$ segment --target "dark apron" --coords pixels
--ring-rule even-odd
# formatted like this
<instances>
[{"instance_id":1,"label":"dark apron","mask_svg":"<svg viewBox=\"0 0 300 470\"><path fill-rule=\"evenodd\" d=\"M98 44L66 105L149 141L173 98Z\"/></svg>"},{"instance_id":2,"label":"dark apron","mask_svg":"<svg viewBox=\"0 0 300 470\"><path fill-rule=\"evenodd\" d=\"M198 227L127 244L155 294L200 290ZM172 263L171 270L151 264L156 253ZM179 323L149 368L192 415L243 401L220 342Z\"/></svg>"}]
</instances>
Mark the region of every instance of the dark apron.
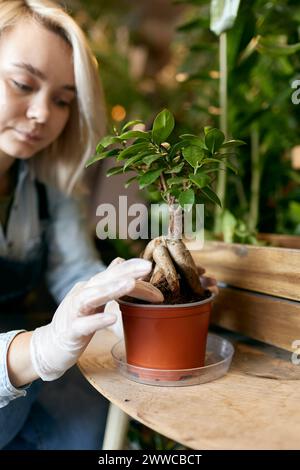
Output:
<instances>
[{"instance_id":1,"label":"dark apron","mask_svg":"<svg viewBox=\"0 0 300 470\"><path fill-rule=\"evenodd\" d=\"M21 261L0 257L0 332L18 328L23 328L27 329L28 325L22 319L30 303L28 300L33 291L41 284L47 265L47 246L45 233L47 224L49 217L47 195L45 186L41 183L36 181L36 187L38 198L39 219L40 219L42 230L40 244L29 254L26 259Z\"/></svg>"}]
</instances>

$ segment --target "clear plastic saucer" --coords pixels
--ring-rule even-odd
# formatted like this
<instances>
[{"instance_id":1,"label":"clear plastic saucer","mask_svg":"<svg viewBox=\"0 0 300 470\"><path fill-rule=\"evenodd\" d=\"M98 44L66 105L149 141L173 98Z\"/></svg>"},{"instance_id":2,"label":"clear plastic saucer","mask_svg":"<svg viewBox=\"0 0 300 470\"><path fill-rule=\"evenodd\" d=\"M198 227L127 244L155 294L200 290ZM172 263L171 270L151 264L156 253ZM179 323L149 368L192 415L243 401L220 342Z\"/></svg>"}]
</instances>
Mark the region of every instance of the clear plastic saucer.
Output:
<instances>
[{"instance_id":1,"label":"clear plastic saucer","mask_svg":"<svg viewBox=\"0 0 300 470\"><path fill-rule=\"evenodd\" d=\"M215 334L208 333L205 362L203 367L188 369L166 370L145 368L132 365L126 362L126 357L125 344L123 339L114 345L111 351L112 356L117 367L121 374L127 378L136 382L148 385L167 386L186 386L202 384L215 380L223 376L227 373L231 363L234 352L234 347L229 341Z\"/></svg>"}]
</instances>

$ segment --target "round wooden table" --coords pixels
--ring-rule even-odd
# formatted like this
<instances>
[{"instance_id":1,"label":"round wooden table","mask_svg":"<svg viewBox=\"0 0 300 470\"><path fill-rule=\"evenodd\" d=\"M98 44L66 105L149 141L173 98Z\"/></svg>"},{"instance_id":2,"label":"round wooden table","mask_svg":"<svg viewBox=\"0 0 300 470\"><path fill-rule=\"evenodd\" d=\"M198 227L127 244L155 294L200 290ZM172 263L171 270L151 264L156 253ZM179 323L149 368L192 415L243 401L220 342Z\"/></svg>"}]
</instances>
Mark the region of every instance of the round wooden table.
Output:
<instances>
[{"instance_id":1,"label":"round wooden table","mask_svg":"<svg viewBox=\"0 0 300 470\"><path fill-rule=\"evenodd\" d=\"M209 383L184 387L168 387L144 385L132 381L122 376L114 365L110 351L117 339L111 331L103 330L95 335L89 346L79 360L78 366L85 377L93 386L113 404L128 415L156 431L190 448L199 450L228 449L300 449L300 408L299 404L300 388L300 365L293 365L288 358L271 357L263 351L238 343L232 366L228 374L220 379ZM108 429L109 435L113 429ZM114 426L114 432L118 427Z\"/></svg>"}]
</instances>

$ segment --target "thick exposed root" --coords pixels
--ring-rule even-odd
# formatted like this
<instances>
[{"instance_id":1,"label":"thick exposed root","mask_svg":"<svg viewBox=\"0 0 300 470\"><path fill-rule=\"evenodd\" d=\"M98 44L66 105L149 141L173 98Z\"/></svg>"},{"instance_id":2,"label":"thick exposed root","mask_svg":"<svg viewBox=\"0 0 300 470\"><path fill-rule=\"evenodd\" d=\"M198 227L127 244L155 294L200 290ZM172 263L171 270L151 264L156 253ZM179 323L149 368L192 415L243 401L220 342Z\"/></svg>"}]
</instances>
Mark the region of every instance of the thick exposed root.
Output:
<instances>
[{"instance_id":1,"label":"thick exposed root","mask_svg":"<svg viewBox=\"0 0 300 470\"><path fill-rule=\"evenodd\" d=\"M143 253L142 257L147 260L151 261L153 258L153 252L156 247L162 243L162 237L159 237L155 238L148 243Z\"/></svg>"},{"instance_id":2,"label":"thick exposed root","mask_svg":"<svg viewBox=\"0 0 300 470\"><path fill-rule=\"evenodd\" d=\"M163 282L164 278L164 274L163 273L159 268L156 264L150 279L150 283L154 285L159 285Z\"/></svg>"},{"instance_id":3,"label":"thick exposed root","mask_svg":"<svg viewBox=\"0 0 300 470\"><path fill-rule=\"evenodd\" d=\"M180 287L177 273L169 253L167 247L162 244L158 244L160 245L156 246L153 252L153 258L158 268L163 274L166 279L168 284L171 291L174 295L178 295L180 291Z\"/></svg>"},{"instance_id":4,"label":"thick exposed root","mask_svg":"<svg viewBox=\"0 0 300 470\"><path fill-rule=\"evenodd\" d=\"M199 273L190 252L181 239L173 238L169 239L161 236L154 239L149 242L141 256L145 259L153 261L153 270L143 280L148 282L161 291L167 303L174 303L180 301L181 297L186 299L193 298L205 297L205 288L202 287L199 277Z\"/></svg>"},{"instance_id":5,"label":"thick exposed root","mask_svg":"<svg viewBox=\"0 0 300 470\"><path fill-rule=\"evenodd\" d=\"M183 275L193 292L199 295L204 295L205 291L201 285L197 268L191 255L189 251L181 240L177 239L178 240L166 240L168 251L173 261L178 268L179 272Z\"/></svg>"}]
</instances>

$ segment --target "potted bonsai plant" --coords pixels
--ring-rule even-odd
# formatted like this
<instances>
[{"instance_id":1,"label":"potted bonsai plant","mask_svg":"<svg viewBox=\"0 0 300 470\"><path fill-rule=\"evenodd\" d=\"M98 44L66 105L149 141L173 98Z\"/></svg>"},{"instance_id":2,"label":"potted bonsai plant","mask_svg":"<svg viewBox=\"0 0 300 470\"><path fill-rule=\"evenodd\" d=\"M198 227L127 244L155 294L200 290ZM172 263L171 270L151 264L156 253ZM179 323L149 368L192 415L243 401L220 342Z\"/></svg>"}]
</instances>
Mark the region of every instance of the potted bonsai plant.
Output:
<instances>
[{"instance_id":1,"label":"potted bonsai plant","mask_svg":"<svg viewBox=\"0 0 300 470\"><path fill-rule=\"evenodd\" d=\"M131 121L124 125L121 131L104 137L97 146L96 155L89 160L87 166L106 158L115 159L117 165L108 170L107 177L127 172L133 172L125 187L134 181L138 182L140 190L146 187L155 188L167 204L169 211L168 234L154 239L149 242L141 256L153 262L153 268L149 277L143 280L152 284L162 292L164 301L159 305L137 301L127 297L119 301L122 313L127 359L128 364L145 368L171 370L196 368L204 365L206 342L213 295L202 287L194 260L181 238L182 210L198 202L210 201L216 204L221 204L213 188L213 176L222 164L236 171L228 160L233 153L235 148L244 142L236 140L225 141L225 136L220 130L208 127L204 129L203 136L188 134L181 135L176 141L168 140L173 132L175 121L171 112L165 109L155 117L151 130L145 131L131 129L142 121Z\"/></svg>"}]
</instances>

